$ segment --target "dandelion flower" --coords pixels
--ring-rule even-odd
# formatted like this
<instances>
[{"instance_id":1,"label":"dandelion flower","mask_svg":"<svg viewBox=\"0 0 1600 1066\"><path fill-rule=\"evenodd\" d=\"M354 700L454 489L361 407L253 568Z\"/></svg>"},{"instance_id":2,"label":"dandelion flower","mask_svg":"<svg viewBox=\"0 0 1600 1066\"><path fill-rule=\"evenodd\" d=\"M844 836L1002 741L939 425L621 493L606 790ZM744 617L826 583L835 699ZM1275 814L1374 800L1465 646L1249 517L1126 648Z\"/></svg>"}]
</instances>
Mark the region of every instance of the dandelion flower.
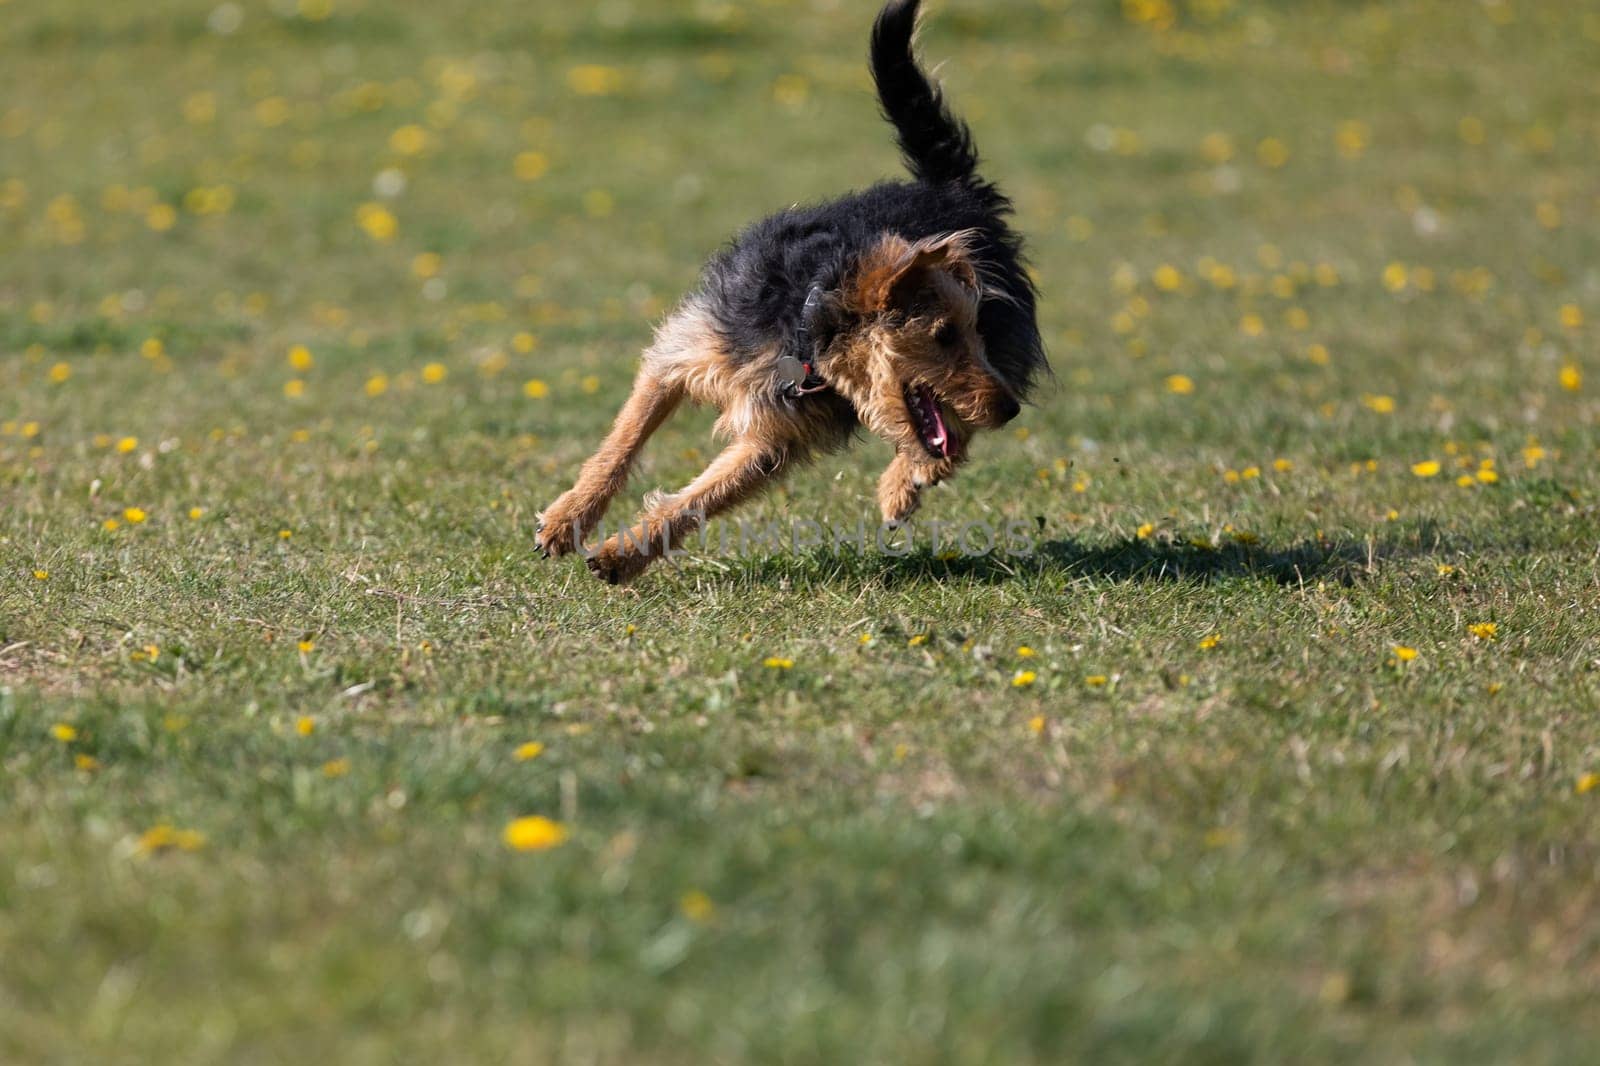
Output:
<instances>
[{"instance_id":1,"label":"dandelion flower","mask_svg":"<svg viewBox=\"0 0 1600 1066\"><path fill-rule=\"evenodd\" d=\"M448 370L442 363L432 362L425 365L421 371L421 379L428 384L437 384L443 382L448 374Z\"/></svg>"},{"instance_id":2,"label":"dandelion flower","mask_svg":"<svg viewBox=\"0 0 1600 1066\"><path fill-rule=\"evenodd\" d=\"M1417 658L1419 653L1417 649L1413 647L1402 645L1395 645L1392 649L1393 655L1398 662L1404 663L1412 661Z\"/></svg>"},{"instance_id":3,"label":"dandelion flower","mask_svg":"<svg viewBox=\"0 0 1600 1066\"><path fill-rule=\"evenodd\" d=\"M389 382L388 376L380 372L370 376L365 383L364 390L367 396L375 398L381 396L388 390Z\"/></svg>"},{"instance_id":4,"label":"dandelion flower","mask_svg":"<svg viewBox=\"0 0 1600 1066\"><path fill-rule=\"evenodd\" d=\"M77 728L67 723L57 723L50 728L50 735L56 740L63 743L69 743L77 739L79 734Z\"/></svg>"},{"instance_id":5,"label":"dandelion flower","mask_svg":"<svg viewBox=\"0 0 1600 1066\"><path fill-rule=\"evenodd\" d=\"M179 829L165 823L161 823L145 831L138 839L136 847L140 853L147 854L170 850L179 850L187 852L197 851L204 847L206 839L203 833L189 829Z\"/></svg>"},{"instance_id":6,"label":"dandelion flower","mask_svg":"<svg viewBox=\"0 0 1600 1066\"><path fill-rule=\"evenodd\" d=\"M569 835L567 829L560 823L542 816L525 816L508 822L503 831L503 840L508 847L518 851L541 851L557 847L565 843Z\"/></svg>"},{"instance_id":7,"label":"dandelion flower","mask_svg":"<svg viewBox=\"0 0 1600 1066\"><path fill-rule=\"evenodd\" d=\"M295 726L295 730L298 735L303 737L312 735L316 728L316 722L311 716L300 716L296 721Z\"/></svg>"},{"instance_id":8,"label":"dandelion flower","mask_svg":"<svg viewBox=\"0 0 1600 1066\"><path fill-rule=\"evenodd\" d=\"M119 453L126 454L136 450L138 446L138 437L128 436L120 439L117 443L116 448Z\"/></svg>"},{"instance_id":9,"label":"dandelion flower","mask_svg":"<svg viewBox=\"0 0 1600 1066\"><path fill-rule=\"evenodd\" d=\"M324 763L321 769L324 776L328 778L335 778L345 776L349 771L351 763L348 758L341 757Z\"/></svg>"},{"instance_id":10,"label":"dandelion flower","mask_svg":"<svg viewBox=\"0 0 1600 1066\"><path fill-rule=\"evenodd\" d=\"M704 924L713 918L716 906L705 892L696 889L685 892L679 899L679 911L689 920L697 924Z\"/></svg>"},{"instance_id":11,"label":"dandelion flower","mask_svg":"<svg viewBox=\"0 0 1600 1066\"><path fill-rule=\"evenodd\" d=\"M44 569L34 569L33 574L35 579L42 582L48 580L49 576L49 572Z\"/></svg>"},{"instance_id":12,"label":"dandelion flower","mask_svg":"<svg viewBox=\"0 0 1600 1066\"><path fill-rule=\"evenodd\" d=\"M1140 525L1136 530L1136 534L1139 539L1149 539L1153 534L1156 528L1153 523L1146 522Z\"/></svg>"},{"instance_id":13,"label":"dandelion flower","mask_svg":"<svg viewBox=\"0 0 1600 1066\"><path fill-rule=\"evenodd\" d=\"M1566 391L1575 392L1580 390L1582 386L1582 373L1580 368L1577 364L1568 362L1561 367L1559 373L1559 384Z\"/></svg>"},{"instance_id":14,"label":"dandelion flower","mask_svg":"<svg viewBox=\"0 0 1600 1066\"><path fill-rule=\"evenodd\" d=\"M99 760L93 756L83 753L78 753L74 755L74 765L76 769L87 772L99 769L101 765Z\"/></svg>"},{"instance_id":15,"label":"dandelion flower","mask_svg":"<svg viewBox=\"0 0 1600 1066\"><path fill-rule=\"evenodd\" d=\"M549 393L548 385L540 379L530 379L523 385L523 394L530 399L541 399L547 397Z\"/></svg>"},{"instance_id":16,"label":"dandelion flower","mask_svg":"<svg viewBox=\"0 0 1600 1066\"><path fill-rule=\"evenodd\" d=\"M1106 685L1109 679L1106 675L1100 675L1087 675L1084 680L1086 685L1090 687L1102 687Z\"/></svg>"},{"instance_id":17,"label":"dandelion flower","mask_svg":"<svg viewBox=\"0 0 1600 1066\"><path fill-rule=\"evenodd\" d=\"M912 636L908 639L907 644L910 647L916 647L925 644L929 638L928 633L923 633Z\"/></svg>"},{"instance_id":18,"label":"dandelion flower","mask_svg":"<svg viewBox=\"0 0 1600 1066\"><path fill-rule=\"evenodd\" d=\"M123 516L129 524L140 524L146 521L147 515L145 511L138 507L129 507L124 510Z\"/></svg>"},{"instance_id":19,"label":"dandelion flower","mask_svg":"<svg viewBox=\"0 0 1600 1066\"><path fill-rule=\"evenodd\" d=\"M537 741L529 741L521 744L515 748L512 754L514 759L519 762L530 761L539 757L545 751L545 745Z\"/></svg>"},{"instance_id":20,"label":"dandelion flower","mask_svg":"<svg viewBox=\"0 0 1600 1066\"><path fill-rule=\"evenodd\" d=\"M1210 650L1216 648L1221 642L1221 638L1219 634L1212 633L1203 638L1199 643L1198 647L1202 650Z\"/></svg>"},{"instance_id":21,"label":"dandelion flower","mask_svg":"<svg viewBox=\"0 0 1600 1066\"><path fill-rule=\"evenodd\" d=\"M1481 622L1468 625L1469 632L1475 637L1487 641L1494 641L1497 637L1497 624L1493 622Z\"/></svg>"},{"instance_id":22,"label":"dandelion flower","mask_svg":"<svg viewBox=\"0 0 1600 1066\"><path fill-rule=\"evenodd\" d=\"M1195 383L1189 376L1182 374L1172 374L1167 377L1164 383L1167 391L1175 395L1187 395L1193 393L1195 388Z\"/></svg>"},{"instance_id":23,"label":"dandelion flower","mask_svg":"<svg viewBox=\"0 0 1600 1066\"><path fill-rule=\"evenodd\" d=\"M1035 650L1028 646L1024 645L1016 648L1016 655L1021 658L1030 658L1035 656Z\"/></svg>"},{"instance_id":24,"label":"dandelion flower","mask_svg":"<svg viewBox=\"0 0 1600 1066\"><path fill-rule=\"evenodd\" d=\"M1027 687L1035 683L1037 676L1034 671L1026 670L1020 670L1016 672L1011 680L1012 687L1019 688Z\"/></svg>"},{"instance_id":25,"label":"dandelion flower","mask_svg":"<svg viewBox=\"0 0 1600 1066\"><path fill-rule=\"evenodd\" d=\"M763 660L763 665L769 668L783 670L787 670L792 668L794 664L794 659L788 658L773 656Z\"/></svg>"},{"instance_id":26,"label":"dandelion flower","mask_svg":"<svg viewBox=\"0 0 1600 1066\"><path fill-rule=\"evenodd\" d=\"M63 362L58 362L51 367L48 373L49 380L53 383L58 384L66 382L71 376L72 371L70 364Z\"/></svg>"},{"instance_id":27,"label":"dandelion flower","mask_svg":"<svg viewBox=\"0 0 1600 1066\"><path fill-rule=\"evenodd\" d=\"M1575 790L1579 795L1586 794L1600 787L1600 773L1588 772L1578 778L1575 784Z\"/></svg>"},{"instance_id":28,"label":"dandelion flower","mask_svg":"<svg viewBox=\"0 0 1600 1066\"><path fill-rule=\"evenodd\" d=\"M302 372L308 371L314 367L315 360L309 349L304 344L297 344L290 347L287 354L287 359L290 365L294 370Z\"/></svg>"},{"instance_id":29,"label":"dandelion flower","mask_svg":"<svg viewBox=\"0 0 1600 1066\"><path fill-rule=\"evenodd\" d=\"M1045 731L1046 725L1046 719L1042 714L1031 717L1028 723L1028 729L1035 735L1040 735Z\"/></svg>"},{"instance_id":30,"label":"dandelion flower","mask_svg":"<svg viewBox=\"0 0 1600 1066\"><path fill-rule=\"evenodd\" d=\"M1436 460L1425 460L1412 465L1411 470L1414 475L1420 478L1429 478L1439 475L1442 465Z\"/></svg>"}]
</instances>

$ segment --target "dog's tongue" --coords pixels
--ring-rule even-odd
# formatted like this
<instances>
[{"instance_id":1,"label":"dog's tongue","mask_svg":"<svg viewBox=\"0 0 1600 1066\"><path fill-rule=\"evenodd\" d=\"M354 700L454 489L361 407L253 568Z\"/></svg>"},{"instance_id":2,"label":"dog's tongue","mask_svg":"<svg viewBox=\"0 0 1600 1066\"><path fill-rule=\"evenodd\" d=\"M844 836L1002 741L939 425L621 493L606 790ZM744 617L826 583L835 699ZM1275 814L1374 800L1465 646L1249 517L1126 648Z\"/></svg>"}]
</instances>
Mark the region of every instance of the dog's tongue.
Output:
<instances>
[{"instance_id":1,"label":"dog's tongue","mask_svg":"<svg viewBox=\"0 0 1600 1066\"><path fill-rule=\"evenodd\" d=\"M934 435L929 442L938 449L942 457L946 458L950 457L950 436L942 415L941 409L930 390L923 386L918 387L918 399L930 416L935 429Z\"/></svg>"}]
</instances>

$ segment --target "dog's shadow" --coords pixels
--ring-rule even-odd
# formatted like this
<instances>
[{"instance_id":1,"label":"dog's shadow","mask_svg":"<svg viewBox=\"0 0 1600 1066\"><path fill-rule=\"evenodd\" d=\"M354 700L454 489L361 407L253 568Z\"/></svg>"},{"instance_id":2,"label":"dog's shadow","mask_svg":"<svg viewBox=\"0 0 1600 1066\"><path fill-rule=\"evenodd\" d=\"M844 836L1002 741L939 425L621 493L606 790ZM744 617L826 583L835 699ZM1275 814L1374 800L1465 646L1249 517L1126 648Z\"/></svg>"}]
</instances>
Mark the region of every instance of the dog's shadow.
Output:
<instances>
[{"instance_id":1,"label":"dog's shadow","mask_svg":"<svg viewBox=\"0 0 1600 1066\"><path fill-rule=\"evenodd\" d=\"M1437 553L1446 547L1436 533L1424 532L1404 540L1307 537L1281 544L1227 538L1219 542L1171 537L1125 538L1099 543L1073 536L1035 542L1027 552L1010 552L1000 549L981 554L937 553L925 546L901 554L822 547L801 555L777 554L741 559L730 567L734 574L758 584L785 580L799 582L838 578L877 579L890 586L952 580L995 584L1036 580L1041 577L1101 579L1116 582L1185 582L1201 584L1232 580L1266 581L1285 586L1322 582L1349 585L1376 574L1384 562L1399 557Z\"/></svg>"}]
</instances>

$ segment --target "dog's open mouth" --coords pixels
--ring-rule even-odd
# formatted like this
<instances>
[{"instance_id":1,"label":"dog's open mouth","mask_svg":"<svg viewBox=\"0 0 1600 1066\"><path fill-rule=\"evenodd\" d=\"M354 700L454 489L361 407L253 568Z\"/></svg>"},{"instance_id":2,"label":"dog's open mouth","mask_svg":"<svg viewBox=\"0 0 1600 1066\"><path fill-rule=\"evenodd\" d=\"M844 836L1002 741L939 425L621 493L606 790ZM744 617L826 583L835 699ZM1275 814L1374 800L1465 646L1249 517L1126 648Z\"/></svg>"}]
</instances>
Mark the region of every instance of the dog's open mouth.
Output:
<instances>
[{"instance_id":1,"label":"dog's open mouth","mask_svg":"<svg viewBox=\"0 0 1600 1066\"><path fill-rule=\"evenodd\" d=\"M908 407L920 440L932 455L942 458L950 458L954 448L953 442L939 403L931 390L926 385L916 385L907 392Z\"/></svg>"}]
</instances>

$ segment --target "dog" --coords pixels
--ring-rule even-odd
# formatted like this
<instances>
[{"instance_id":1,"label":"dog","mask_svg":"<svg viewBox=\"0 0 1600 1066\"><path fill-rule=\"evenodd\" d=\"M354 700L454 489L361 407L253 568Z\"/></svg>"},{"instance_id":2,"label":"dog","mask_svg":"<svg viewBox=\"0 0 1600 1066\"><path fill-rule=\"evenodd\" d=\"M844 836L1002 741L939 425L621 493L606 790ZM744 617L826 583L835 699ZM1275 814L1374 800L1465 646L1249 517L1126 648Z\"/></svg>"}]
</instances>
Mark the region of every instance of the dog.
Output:
<instances>
[{"instance_id":1,"label":"dog","mask_svg":"<svg viewBox=\"0 0 1600 1066\"><path fill-rule=\"evenodd\" d=\"M612 584L630 582L713 516L749 500L798 464L846 445L861 426L891 443L895 454L876 487L883 520L901 522L917 508L922 490L950 478L965 461L975 431L1000 427L1015 418L1047 362L1036 320L1037 289L1026 270L1021 237L1007 224L1013 205L993 184L980 177L973 136L915 60L912 43L921 0L891 0L879 11L870 38L870 66L879 100L913 180L886 182L817 206L790 208L751 225L706 264L698 288L663 322L642 359L632 391L598 451L584 463L574 486L542 511L536 543L547 558L580 548L628 477L647 439L685 399L719 409L716 431L729 442L708 467L679 492L648 497L638 523L584 552L591 573Z\"/></svg>"}]
</instances>

